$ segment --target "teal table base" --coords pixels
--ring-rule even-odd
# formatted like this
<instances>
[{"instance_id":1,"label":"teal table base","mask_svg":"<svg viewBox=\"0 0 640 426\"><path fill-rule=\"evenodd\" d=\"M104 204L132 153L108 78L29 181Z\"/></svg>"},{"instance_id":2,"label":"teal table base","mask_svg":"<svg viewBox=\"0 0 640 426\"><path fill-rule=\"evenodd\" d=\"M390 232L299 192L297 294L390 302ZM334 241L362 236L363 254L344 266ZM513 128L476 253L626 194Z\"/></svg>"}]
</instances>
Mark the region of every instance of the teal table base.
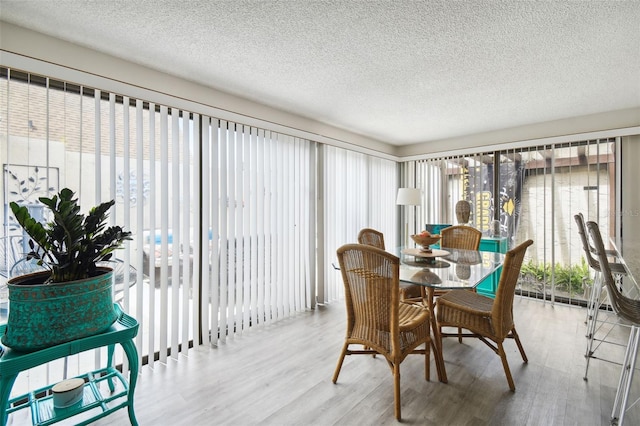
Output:
<instances>
[{"instance_id":1,"label":"teal table base","mask_svg":"<svg viewBox=\"0 0 640 426\"><path fill-rule=\"evenodd\" d=\"M49 425L86 412L91 412L91 417L76 424L87 425L120 409L127 407L130 422L134 426L138 425L134 411L134 394L139 368L137 349L133 341L138 331L138 324L135 319L127 315L115 304L115 308L118 315L116 322L105 332L33 352L25 353L0 346L0 425L6 425L9 414L25 409L31 409L32 425ZM77 376L85 381L82 401L63 409L53 407L52 395L50 391L53 385L47 386L9 400L12 388L19 373L23 371L54 360L89 350L108 346L108 367ZM129 382L113 365L113 357L116 344L121 344L129 363ZM105 381L110 392L106 393L99 388ZM0 325L0 334L4 332L6 325Z\"/></svg>"}]
</instances>

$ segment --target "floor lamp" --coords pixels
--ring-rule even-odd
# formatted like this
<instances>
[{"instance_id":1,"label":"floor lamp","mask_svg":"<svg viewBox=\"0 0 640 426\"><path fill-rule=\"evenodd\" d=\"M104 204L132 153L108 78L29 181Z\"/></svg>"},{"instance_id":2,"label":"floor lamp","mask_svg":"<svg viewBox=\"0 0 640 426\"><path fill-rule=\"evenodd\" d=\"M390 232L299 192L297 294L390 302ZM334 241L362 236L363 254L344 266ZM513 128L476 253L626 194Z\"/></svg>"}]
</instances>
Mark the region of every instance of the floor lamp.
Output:
<instances>
[{"instance_id":1,"label":"floor lamp","mask_svg":"<svg viewBox=\"0 0 640 426\"><path fill-rule=\"evenodd\" d=\"M419 189L415 188L399 188L398 190L396 204L403 206L417 206L421 205L421 193ZM406 220L406 210L404 211L405 219L404 246L408 246L408 236L409 232L408 227L408 223ZM415 213L414 215L414 228L415 226Z\"/></svg>"}]
</instances>

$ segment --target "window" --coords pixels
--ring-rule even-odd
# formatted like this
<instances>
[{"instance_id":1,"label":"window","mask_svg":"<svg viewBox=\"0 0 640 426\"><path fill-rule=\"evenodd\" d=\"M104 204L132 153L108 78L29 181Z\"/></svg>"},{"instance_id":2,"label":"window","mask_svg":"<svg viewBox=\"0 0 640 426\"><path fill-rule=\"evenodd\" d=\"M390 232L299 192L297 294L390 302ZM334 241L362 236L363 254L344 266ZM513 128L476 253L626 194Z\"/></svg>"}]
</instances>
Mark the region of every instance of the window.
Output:
<instances>
[{"instance_id":1,"label":"window","mask_svg":"<svg viewBox=\"0 0 640 426\"><path fill-rule=\"evenodd\" d=\"M425 191L425 201L419 210L419 223L456 223L454 206L459 199L471 202L470 225L480 229L487 236L492 235L492 221L498 221L500 237L507 238L510 248L531 237L535 244L528 250L520 291L531 296L563 301L581 303L588 298L591 281L590 271L584 258L573 215L581 211L588 220L598 221L606 239L615 236L615 167L615 139L602 139L469 155L429 159L402 164L408 186L414 184Z\"/></svg>"}]
</instances>

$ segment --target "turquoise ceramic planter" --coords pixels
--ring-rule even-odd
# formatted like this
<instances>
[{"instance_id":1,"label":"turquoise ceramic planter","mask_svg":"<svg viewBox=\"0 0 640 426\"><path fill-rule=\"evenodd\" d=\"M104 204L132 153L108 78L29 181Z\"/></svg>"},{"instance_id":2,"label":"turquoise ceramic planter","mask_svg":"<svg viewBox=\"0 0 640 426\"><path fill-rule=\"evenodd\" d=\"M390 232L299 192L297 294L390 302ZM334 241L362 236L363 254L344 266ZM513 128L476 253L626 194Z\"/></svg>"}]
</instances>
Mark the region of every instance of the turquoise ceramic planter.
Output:
<instances>
[{"instance_id":1,"label":"turquoise ceramic planter","mask_svg":"<svg viewBox=\"0 0 640 426\"><path fill-rule=\"evenodd\" d=\"M114 309L112 298L112 270L108 268L98 268L101 273L93 278L63 283L41 284L49 275L48 271L16 277L8 281L9 299L9 313L6 331L1 340L4 345L19 351L33 351L102 332L109 328L116 319L117 315Z\"/></svg>"}]
</instances>

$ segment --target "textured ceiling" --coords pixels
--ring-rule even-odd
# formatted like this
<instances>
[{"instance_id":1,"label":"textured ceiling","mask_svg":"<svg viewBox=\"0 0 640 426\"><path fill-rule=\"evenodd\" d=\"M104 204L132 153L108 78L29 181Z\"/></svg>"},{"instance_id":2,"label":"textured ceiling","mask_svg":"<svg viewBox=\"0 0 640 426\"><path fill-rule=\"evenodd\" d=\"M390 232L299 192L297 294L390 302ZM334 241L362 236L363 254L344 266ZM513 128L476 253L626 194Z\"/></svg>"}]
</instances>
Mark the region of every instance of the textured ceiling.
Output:
<instances>
[{"instance_id":1,"label":"textured ceiling","mask_svg":"<svg viewBox=\"0 0 640 426\"><path fill-rule=\"evenodd\" d=\"M325 1L303 0L280 1L128 0L0 0L0 19L221 90L396 145L411 144L596 113L640 106L640 1Z\"/></svg>"}]
</instances>

